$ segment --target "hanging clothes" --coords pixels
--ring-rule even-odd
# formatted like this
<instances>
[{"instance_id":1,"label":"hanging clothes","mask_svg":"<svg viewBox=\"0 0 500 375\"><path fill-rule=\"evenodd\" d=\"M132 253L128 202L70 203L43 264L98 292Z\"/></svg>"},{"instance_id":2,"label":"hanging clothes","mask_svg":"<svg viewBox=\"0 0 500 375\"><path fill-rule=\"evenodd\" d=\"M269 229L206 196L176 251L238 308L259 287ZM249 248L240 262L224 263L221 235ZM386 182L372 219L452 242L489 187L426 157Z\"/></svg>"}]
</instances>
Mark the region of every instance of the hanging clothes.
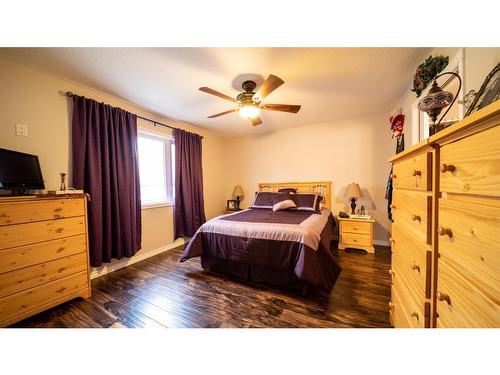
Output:
<instances>
[{"instance_id":1,"label":"hanging clothes","mask_svg":"<svg viewBox=\"0 0 500 375\"><path fill-rule=\"evenodd\" d=\"M388 215L389 220L393 221L392 216L392 209L391 207L392 203L393 185L393 181L391 177L393 172L393 168L391 165L391 168L388 180L386 187L385 199L387 199L388 203L387 207ZM396 155L404 150L404 134L400 134L397 138Z\"/></svg>"}]
</instances>

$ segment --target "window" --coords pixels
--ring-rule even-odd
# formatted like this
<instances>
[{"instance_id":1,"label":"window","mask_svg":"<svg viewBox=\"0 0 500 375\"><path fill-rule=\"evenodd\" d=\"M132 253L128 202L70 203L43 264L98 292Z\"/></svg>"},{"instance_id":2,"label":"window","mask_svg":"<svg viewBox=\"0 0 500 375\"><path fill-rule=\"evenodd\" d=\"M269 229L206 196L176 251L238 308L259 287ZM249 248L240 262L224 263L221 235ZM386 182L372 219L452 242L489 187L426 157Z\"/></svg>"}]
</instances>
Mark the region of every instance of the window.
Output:
<instances>
[{"instance_id":1,"label":"window","mask_svg":"<svg viewBox=\"0 0 500 375\"><path fill-rule=\"evenodd\" d=\"M173 203L174 197L173 178L174 180L174 144L173 139L167 137L141 131L139 131L138 137L139 170L140 176L141 202L143 207L148 206Z\"/></svg>"}]
</instances>

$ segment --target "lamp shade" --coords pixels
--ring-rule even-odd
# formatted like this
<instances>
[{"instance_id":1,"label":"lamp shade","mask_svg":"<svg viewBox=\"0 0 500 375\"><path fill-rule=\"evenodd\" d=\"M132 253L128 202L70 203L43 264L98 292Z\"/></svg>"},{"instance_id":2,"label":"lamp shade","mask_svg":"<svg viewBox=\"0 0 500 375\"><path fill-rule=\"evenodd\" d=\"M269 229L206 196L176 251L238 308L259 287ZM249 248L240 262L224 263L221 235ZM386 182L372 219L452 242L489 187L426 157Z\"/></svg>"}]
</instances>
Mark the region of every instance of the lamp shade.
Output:
<instances>
[{"instance_id":1,"label":"lamp shade","mask_svg":"<svg viewBox=\"0 0 500 375\"><path fill-rule=\"evenodd\" d=\"M233 190L232 195L234 197L243 197L244 195L244 193L242 187L240 185L236 185Z\"/></svg>"},{"instance_id":2,"label":"lamp shade","mask_svg":"<svg viewBox=\"0 0 500 375\"><path fill-rule=\"evenodd\" d=\"M362 197L361 189L360 189L359 185L355 183L352 183L348 185L346 190L344 194L345 197L351 197L358 198Z\"/></svg>"}]
</instances>

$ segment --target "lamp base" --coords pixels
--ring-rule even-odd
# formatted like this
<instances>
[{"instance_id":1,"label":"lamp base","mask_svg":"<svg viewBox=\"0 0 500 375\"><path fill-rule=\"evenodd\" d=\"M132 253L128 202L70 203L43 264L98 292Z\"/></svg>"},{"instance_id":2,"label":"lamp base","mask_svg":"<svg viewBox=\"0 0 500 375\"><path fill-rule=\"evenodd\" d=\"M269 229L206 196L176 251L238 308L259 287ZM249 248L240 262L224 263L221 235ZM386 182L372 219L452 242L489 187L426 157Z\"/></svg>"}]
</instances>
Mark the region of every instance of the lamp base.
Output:
<instances>
[{"instance_id":1,"label":"lamp base","mask_svg":"<svg viewBox=\"0 0 500 375\"><path fill-rule=\"evenodd\" d=\"M238 195L236 198L236 201L237 205L236 210L239 211L240 209L240 199Z\"/></svg>"},{"instance_id":2,"label":"lamp base","mask_svg":"<svg viewBox=\"0 0 500 375\"><path fill-rule=\"evenodd\" d=\"M354 215L355 214L356 202L356 198L352 197L351 200L351 206L350 204L352 212L350 213Z\"/></svg>"}]
</instances>

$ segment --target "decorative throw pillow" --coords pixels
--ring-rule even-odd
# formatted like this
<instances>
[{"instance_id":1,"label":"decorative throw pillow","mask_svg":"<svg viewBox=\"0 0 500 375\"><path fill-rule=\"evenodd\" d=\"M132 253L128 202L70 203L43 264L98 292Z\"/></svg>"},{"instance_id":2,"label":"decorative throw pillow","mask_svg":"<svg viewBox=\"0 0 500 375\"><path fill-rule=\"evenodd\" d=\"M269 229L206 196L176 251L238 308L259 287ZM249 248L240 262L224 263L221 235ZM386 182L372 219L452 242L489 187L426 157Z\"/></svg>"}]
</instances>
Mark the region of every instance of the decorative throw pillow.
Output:
<instances>
[{"instance_id":1,"label":"decorative throw pillow","mask_svg":"<svg viewBox=\"0 0 500 375\"><path fill-rule=\"evenodd\" d=\"M318 194L314 193L297 193L290 197L295 203L297 210L307 211L311 211L320 212L320 203L322 200L322 196Z\"/></svg>"},{"instance_id":2,"label":"decorative throw pillow","mask_svg":"<svg viewBox=\"0 0 500 375\"><path fill-rule=\"evenodd\" d=\"M295 208L296 206L292 199L285 199L287 200L280 201L273 205L272 210L273 208L273 212L279 211L281 210L285 210L289 208Z\"/></svg>"},{"instance_id":3,"label":"decorative throw pillow","mask_svg":"<svg viewBox=\"0 0 500 375\"><path fill-rule=\"evenodd\" d=\"M274 212L281 210L284 210L290 208L295 208L296 206L292 199L291 198L291 194L288 192L282 192L275 195L272 198L273 204L272 208Z\"/></svg>"}]
</instances>

